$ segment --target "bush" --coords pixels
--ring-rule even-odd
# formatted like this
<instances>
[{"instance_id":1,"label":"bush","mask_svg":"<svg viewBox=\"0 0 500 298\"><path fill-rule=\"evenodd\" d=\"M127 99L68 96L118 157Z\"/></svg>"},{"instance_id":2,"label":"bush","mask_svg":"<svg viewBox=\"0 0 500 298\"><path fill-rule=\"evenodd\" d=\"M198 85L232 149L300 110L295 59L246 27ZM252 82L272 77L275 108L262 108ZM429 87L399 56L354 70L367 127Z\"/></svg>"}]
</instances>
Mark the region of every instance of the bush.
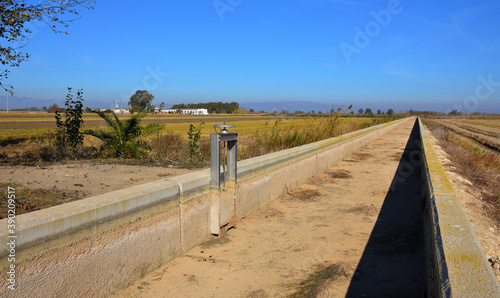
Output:
<instances>
[{"instance_id":1,"label":"bush","mask_svg":"<svg viewBox=\"0 0 500 298\"><path fill-rule=\"evenodd\" d=\"M63 108L58 107L58 105L56 104L51 105L47 110L47 113L51 113L60 112L60 113L65 111L65 109Z\"/></svg>"},{"instance_id":2,"label":"bush","mask_svg":"<svg viewBox=\"0 0 500 298\"><path fill-rule=\"evenodd\" d=\"M58 129L58 138L59 144L63 149L67 146L71 149L74 157L76 157L77 148L83 145L83 135L80 130L83 124L83 120L82 116L83 112L83 91L78 89L76 101L71 93L72 88L68 88L68 94L66 98L65 107L66 105L64 122L59 111L55 111L56 124Z\"/></svg>"},{"instance_id":3,"label":"bush","mask_svg":"<svg viewBox=\"0 0 500 298\"><path fill-rule=\"evenodd\" d=\"M152 155L159 159L165 160L171 163L179 163L183 160L187 160L189 158L187 142L183 140L181 135L177 133L172 132L168 132L156 137L152 138L150 148L151 146Z\"/></svg>"}]
</instances>

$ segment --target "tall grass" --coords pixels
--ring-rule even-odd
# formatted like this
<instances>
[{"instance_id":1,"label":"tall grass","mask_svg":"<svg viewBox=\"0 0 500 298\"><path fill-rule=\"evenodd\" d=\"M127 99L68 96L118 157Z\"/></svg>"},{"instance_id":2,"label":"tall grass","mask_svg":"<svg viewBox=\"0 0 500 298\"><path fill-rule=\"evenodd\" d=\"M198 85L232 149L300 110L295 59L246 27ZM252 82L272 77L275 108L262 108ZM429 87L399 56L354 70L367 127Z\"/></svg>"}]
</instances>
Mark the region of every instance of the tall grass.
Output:
<instances>
[{"instance_id":1,"label":"tall grass","mask_svg":"<svg viewBox=\"0 0 500 298\"><path fill-rule=\"evenodd\" d=\"M326 118L313 118L307 123L300 126L281 126L281 120L276 120L269 128L259 131L247 140L244 140L240 151L239 158L243 159L278 151L290 148L315 142L337 136L364 128L394 120L394 117L383 117L365 120L367 119L343 117L339 115Z\"/></svg>"}]
</instances>

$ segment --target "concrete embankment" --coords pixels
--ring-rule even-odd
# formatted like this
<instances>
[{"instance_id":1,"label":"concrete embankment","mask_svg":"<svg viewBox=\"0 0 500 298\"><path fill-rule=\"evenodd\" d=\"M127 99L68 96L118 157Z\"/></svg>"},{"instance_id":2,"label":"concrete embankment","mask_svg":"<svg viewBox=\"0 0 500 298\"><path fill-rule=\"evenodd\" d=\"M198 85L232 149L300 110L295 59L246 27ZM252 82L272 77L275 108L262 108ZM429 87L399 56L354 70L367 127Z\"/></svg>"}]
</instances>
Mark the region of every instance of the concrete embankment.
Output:
<instances>
[{"instance_id":1,"label":"concrete embankment","mask_svg":"<svg viewBox=\"0 0 500 298\"><path fill-rule=\"evenodd\" d=\"M180 257L157 269L115 296L118 297L152 297L160 295L166 297L291 297L382 297L423 297L426 291L425 256L420 184L418 133L414 127L415 121L408 121L398 126L351 155L347 156L324 172L320 172L297 187L291 188L279 198L250 213L222 237L197 246Z\"/></svg>"},{"instance_id":2,"label":"concrete embankment","mask_svg":"<svg viewBox=\"0 0 500 298\"><path fill-rule=\"evenodd\" d=\"M106 296L125 286L161 265L170 261L193 247L210 239L210 207L211 197L209 169L138 186L34 212L16 217L16 291L11 293L16 297L87 296ZM238 189L235 209L238 218L280 196L284 190L295 187L318 172L324 171L339 161L401 124L412 119L403 119L392 123L384 124L323 141L243 161L238 164ZM0 249L2 271L7 272L9 248L3 245ZM0 234L3 239L8 239L8 220L0 220ZM2 287L6 288L8 282L2 278Z\"/></svg>"},{"instance_id":3,"label":"concrete embankment","mask_svg":"<svg viewBox=\"0 0 500 298\"><path fill-rule=\"evenodd\" d=\"M427 240L429 274L428 285L428 297L500 297L500 289L496 279L465 213L462 205L432 145L431 141L419 118L418 123L420 130L422 158L422 176L423 190L426 200L425 224Z\"/></svg>"}]
</instances>

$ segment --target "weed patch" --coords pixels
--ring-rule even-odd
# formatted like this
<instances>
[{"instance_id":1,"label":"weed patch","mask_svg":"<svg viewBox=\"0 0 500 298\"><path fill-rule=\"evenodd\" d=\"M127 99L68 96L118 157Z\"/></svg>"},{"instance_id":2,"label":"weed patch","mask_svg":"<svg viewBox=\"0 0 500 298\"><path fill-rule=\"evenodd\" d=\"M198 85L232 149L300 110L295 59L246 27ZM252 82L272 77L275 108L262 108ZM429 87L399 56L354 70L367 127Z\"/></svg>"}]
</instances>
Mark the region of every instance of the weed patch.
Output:
<instances>
[{"instance_id":1,"label":"weed patch","mask_svg":"<svg viewBox=\"0 0 500 298\"><path fill-rule=\"evenodd\" d=\"M364 206L357 206L349 208L344 210L346 212L360 214L371 215L375 215L379 212L378 211L375 207L371 206L366 206L366 205Z\"/></svg>"},{"instance_id":2,"label":"weed patch","mask_svg":"<svg viewBox=\"0 0 500 298\"><path fill-rule=\"evenodd\" d=\"M333 282L341 278L346 278L352 275L348 266L348 265L342 262L341 262L327 266L318 266L315 272L309 275L308 278L301 282L296 292L288 296L291 298L316 297L321 294L324 293Z\"/></svg>"},{"instance_id":3,"label":"weed patch","mask_svg":"<svg viewBox=\"0 0 500 298\"><path fill-rule=\"evenodd\" d=\"M302 201L316 201L317 197L321 196L321 194L319 191L315 190L306 189L302 189L300 190L294 191L288 194L292 197L291 198Z\"/></svg>"},{"instance_id":4,"label":"weed patch","mask_svg":"<svg viewBox=\"0 0 500 298\"><path fill-rule=\"evenodd\" d=\"M367 153L355 153L350 156L350 157L343 160L343 161L352 162L358 162L366 159L371 155Z\"/></svg>"},{"instance_id":5,"label":"weed patch","mask_svg":"<svg viewBox=\"0 0 500 298\"><path fill-rule=\"evenodd\" d=\"M23 187L17 183L8 183L10 184L0 183L0 197L7 198L7 188L8 186L16 188L16 213L17 215L26 213L51 207L80 199L82 195L76 193L72 194L51 189L50 190L42 189L31 189ZM7 214L7 200L0 200L0 219L5 218Z\"/></svg>"},{"instance_id":6,"label":"weed patch","mask_svg":"<svg viewBox=\"0 0 500 298\"><path fill-rule=\"evenodd\" d=\"M351 179L353 178L349 171L341 169L339 170L331 171L327 171L326 174L328 174L331 178L338 179Z\"/></svg>"}]
</instances>

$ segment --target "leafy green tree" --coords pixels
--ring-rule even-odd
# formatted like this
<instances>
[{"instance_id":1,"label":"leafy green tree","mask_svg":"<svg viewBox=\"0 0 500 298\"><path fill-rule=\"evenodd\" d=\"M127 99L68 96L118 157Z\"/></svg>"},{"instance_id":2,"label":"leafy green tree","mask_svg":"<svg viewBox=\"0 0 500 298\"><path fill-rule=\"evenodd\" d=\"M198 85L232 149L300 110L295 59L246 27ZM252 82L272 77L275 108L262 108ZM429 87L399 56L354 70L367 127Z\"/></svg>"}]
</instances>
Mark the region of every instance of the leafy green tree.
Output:
<instances>
[{"instance_id":1,"label":"leafy green tree","mask_svg":"<svg viewBox=\"0 0 500 298\"><path fill-rule=\"evenodd\" d=\"M358 114L363 114L364 110L360 108L358 111Z\"/></svg>"},{"instance_id":2,"label":"leafy green tree","mask_svg":"<svg viewBox=\"0 0 500 298\"><path fill-rule=\"evenodd\" d=\"M145 110L149 110L150 106L151 108L151 103L154 98L154 96L147 91L145 90L137 90L135 94L131 96L131 97L128 103L132 108L132 112L141 112Z\"/></svg>"},{"instance_id":3,"label":"leafy green tree","mask_svg":"<svg viewBox=\"0 0 500 298\"><path fill-rule=\"evenodd\" d=\"M368 109L365 109L365 114L367 115L371 115L369 116L373 115L373 113L371 109L370 108L366 108Z\"/></svg>"},{"instance_id":4,"label":"leafy green tree","mask_svg":"<svg viewBox=\"0 0 500 298\"><path fill-rule=\"evenodd\" d=\"M98 115L105 121L109 128L108 130L87 131L87 133L96 137L103 141L107 147L115 157L128 157L139 158L145 155L144 149L148 148L146 145L137 141L138 137L144 134L156 133L156 129L152 126L158 126L158 124L154 125L149 125L144 128L140 125L141 120L147 115L144 113L140 113L134 114L129 118L124 121L120 120L114 112L112 117L99 110L92 111Z\"/></svg>"},{"instance_id":5,"label":"leafy green tree","mask_svg":"<svg viewBox=\"0 0 500 298\"><path fill-rule=\"evenodd\" d=\"M393 109L388 109L387 111L387 115L390 116L392 116L394 113Z\"/></svg>"},{"instance_id":6,"label":"leafy green tree","mask_svg":"<svg viewBox=\"0 0 500 298\"><path fill-rule=\"evenodd\" d=\"M172 106L172 109L185 109L186 107L186 105L184 104L176 104Z\"/></svg>"},{"instance_id":7,"label":"leafy green tree","mask_svg":"<svg viewBox=\"0 0 500 298\"><path fill-rule=\"evenodd\" d=\"M382 112L379 108L377 111L377 115L383 114L382 113Z\"/></svg>"},{"instance_id":8,"label":"leafy green tree","mask_svg":"<svg viewBox=\"0 0 500 298\"><path fill-rule=\"evenodd\" d=\"M65 105L66 107L64 121L63 123L62 117L59 111L57 109L55 112L56 123L62 142L65 143L72 149L74 156L76 156L77 147L83 145L83 135L81 131L81 128L83 124L83 120L82 116L83 112L83 91L78 89L77 94L76 100L71 93L72 88L68 88L68 94L66 97Z\"/></svg>"},{"instance_id":9,"label":"leafy green tree","mask_svg":"<svg viewBox=\"0 0 500 298\"><path fill-rule=\"evenodd\" d=\"M32 32L27 24L32 21L40 21L48 25L54 33L68 33L62 29L67 27L79 18L79 8L93 9L96 0L56 0L36 1L14 0L4 0L0 2L0 63L7 67L18 67L21 63L29 58L29 54L21 50L27 43ZM13 94L13 87L9 85L4 84L3 80L8 78L9 69L0 70L0 86L7 91Z\"/></svg>"}]
</instances>

